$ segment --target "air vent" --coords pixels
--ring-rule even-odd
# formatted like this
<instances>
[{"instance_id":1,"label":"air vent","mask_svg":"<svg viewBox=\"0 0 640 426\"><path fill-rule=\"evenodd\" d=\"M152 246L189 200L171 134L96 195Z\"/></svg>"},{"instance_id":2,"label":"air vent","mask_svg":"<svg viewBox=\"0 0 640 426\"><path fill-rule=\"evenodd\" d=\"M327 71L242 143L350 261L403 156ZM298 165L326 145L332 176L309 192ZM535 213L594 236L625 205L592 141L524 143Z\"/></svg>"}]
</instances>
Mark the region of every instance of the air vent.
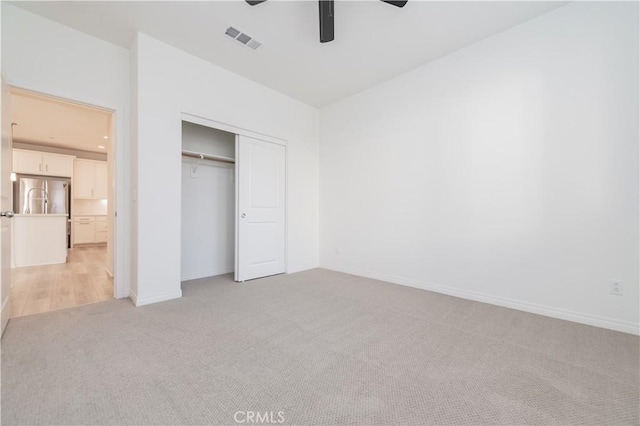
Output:
<instances>
[{"instance_id":1,"label":"air vent","mask_svg":"<svg viewBox=\"0 0 640 426\"><path fill-rule=\"evenodd\" d=\"M236 38L236 40L246 45L252 38L249 36L243 33Z\"/></svg>"},{"instance_id":2,"label":"air vent","mask_svg":"<svg viewBox=\"0 0 640 426\"><path fill-rule=\"evenodd\" d=\"M254 39L251 39L246 45L254 50L258 49L261 45L262 44Z\"/></svg>"},{"instance_id":3,"label":"air vent","mask_svg":"<svg viewBox=\"0 0 640 426\"><path fill-rule=\"evenodd\" d=\"M238 30L232 27L228 27L225 33L225 34L233 38L236 38L241 32Z\"/></svg>"},{"instance_id":4,"label":"air vent","mask_svg":"<svg viewBox=\"0 0 640 426\"><path fill-rule=\"evenodd\" d=\"M254 50L258 49L262 44L250 36L237 29L233 27L228 27L225 32L226 35L234 39L244 45Z\"/></svg>"}]
</instances>

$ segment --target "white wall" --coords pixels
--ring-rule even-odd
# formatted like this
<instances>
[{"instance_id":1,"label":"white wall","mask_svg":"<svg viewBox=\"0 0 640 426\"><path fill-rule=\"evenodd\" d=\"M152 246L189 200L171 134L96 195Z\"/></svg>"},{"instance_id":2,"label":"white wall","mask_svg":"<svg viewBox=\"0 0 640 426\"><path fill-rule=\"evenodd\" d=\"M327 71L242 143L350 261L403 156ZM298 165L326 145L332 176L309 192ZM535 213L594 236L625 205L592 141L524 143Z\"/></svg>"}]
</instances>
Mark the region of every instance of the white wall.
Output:
<instances>
[{"instance_id":1,"label":"white wall","mask_svg":"<svg viewBox=\"0 0 640 426\"><path fill-rule=\"evenodd\" d=\"M109 109L115 111L115 139L118 182L116 206L118 213L116 226L117 237L122 249L116 252L116 282L120 288L120 296L124 297L128 295L130 260L129 243L130 194L129 187L129 52L122 48L2 2L2 73L7 83L13 86Z\"/></svg>"},{"instance_id":2,"label":"white wall","mask_svg":"<svg viewBox=\"0 0 640 426\"><path fill-rule=\"evenodd\" d=\"M74 216L93 215L108 215L107 200L97 200L77 199L73 199L73 208L72 212Z\"/></svg>"},{"instance_id":3,"label":"white wall","mask_svg":"<svg viewBox=\"0 0 640 426\"><path fill-rule=\"evenodd\" d=\"M180 296L180 227L170 225L180 223L181 205L181 114L186 113L288 140L287 184L288 188L288 272L318 267L318 111L315 109L142 34L138 34L138 38L132 50L135 54L133 84L135 91L133 102L137 104L137 122L134 128L134 142L137 152L137 186L134 190L137 194L137 228L133 233L138 265L134 284L136 304L141 305Z\"/></svg>"},{"instance_id":4,"label":"white wall","mask_svg":"<svg viewBox=\"0 0 640 426\"><path fill-rule=\"evenodd\" d=\"M233 164L183 157L182 164L181 267L181 281L230 273L234 271L235 235L235 168ZM235 158L235 135L233 134L187 122L182 122L182 149L205 154Z\"/></svg>"},{"instance_id":5,"label":"white wall","mask_svg":"<svg viewBox=\"0 0 640 426\"><path fill-rule=\"evenodd\" d=\"M572 3L321 110L321 266L629 332L638 332L639 271L638 232L638 139L638 3ZM624 281L624 296L609 295L610 278Z\"/></svg>"}]
</instances>

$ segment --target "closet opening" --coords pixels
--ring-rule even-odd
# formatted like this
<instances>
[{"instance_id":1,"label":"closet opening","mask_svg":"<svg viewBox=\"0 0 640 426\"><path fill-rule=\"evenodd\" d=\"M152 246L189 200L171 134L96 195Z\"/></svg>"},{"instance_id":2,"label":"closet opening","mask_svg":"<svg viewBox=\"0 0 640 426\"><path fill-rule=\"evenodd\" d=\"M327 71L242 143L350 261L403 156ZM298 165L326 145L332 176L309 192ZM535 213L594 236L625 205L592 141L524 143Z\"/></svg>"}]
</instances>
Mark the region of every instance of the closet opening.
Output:
<instances>
[{"instance_id":1,"label":"closet opening","mask_svg":"<svg viewBox=\"0 0 640 426\"><path fill-rule=\"evenodd\" d=\"M181 282L234 273L235 264L236 237L235 233L236 181L236 134L186 121L182 121L181 222ZM229 280L233 280L233 275L229 275Z\"/></svg>"}]
</instances>

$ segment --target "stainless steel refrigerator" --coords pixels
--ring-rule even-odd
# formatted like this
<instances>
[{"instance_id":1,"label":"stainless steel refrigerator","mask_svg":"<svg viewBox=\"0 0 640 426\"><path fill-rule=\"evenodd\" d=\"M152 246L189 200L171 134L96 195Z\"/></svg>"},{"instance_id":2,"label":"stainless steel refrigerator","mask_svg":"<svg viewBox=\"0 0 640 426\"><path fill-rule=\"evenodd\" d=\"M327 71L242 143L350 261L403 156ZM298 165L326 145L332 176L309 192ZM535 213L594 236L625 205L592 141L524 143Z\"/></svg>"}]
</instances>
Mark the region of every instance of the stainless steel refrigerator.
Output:
<instances>
[{"instance_id":1,"label":"stainless steel refrigerator","mask_svg":"<svg viewBox=\"0 0 640 426\"><path fill-rule=\"evenodd\" d=\"M69 218L70 208L70 179L60 178L53 178L41 176L22 175L18 174L16 178L14 189L14 211L18 214L66 214Z\"/></svg>"},{"instance_id":2,"label":"stainless steel refrigerator","mask_svg":"<svg viewBox=\"0 0 640 426\"><path fill-rule=\"evenodd\" d=\"M14 183L13 193L14 201L14 210L16 214L65 214L67 217L67 247L70 247L70 188L70 179L18 174Z\"/></svg>"}]
</instances>

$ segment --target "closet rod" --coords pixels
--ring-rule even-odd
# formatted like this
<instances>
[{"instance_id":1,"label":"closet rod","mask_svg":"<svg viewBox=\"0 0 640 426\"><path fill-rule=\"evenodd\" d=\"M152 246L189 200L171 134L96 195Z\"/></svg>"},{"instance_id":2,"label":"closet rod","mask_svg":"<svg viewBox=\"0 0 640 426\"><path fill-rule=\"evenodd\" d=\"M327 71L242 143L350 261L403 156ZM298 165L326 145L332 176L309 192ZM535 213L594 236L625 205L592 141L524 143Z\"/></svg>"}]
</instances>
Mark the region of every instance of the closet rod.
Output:
<instances>
[{"instance_id":1,"label":"closet rod","mask_svg":"<svg viewBox=\"0 0 640 426\"><path fill-rule=\"evenodd\" d=\"M235 164L235 159L226 157L211 155L203 154L195 152L189 151L182 151L182 156L190 157L195 158L202 160L209 160Z\"/></svg>"}]
</instances>

